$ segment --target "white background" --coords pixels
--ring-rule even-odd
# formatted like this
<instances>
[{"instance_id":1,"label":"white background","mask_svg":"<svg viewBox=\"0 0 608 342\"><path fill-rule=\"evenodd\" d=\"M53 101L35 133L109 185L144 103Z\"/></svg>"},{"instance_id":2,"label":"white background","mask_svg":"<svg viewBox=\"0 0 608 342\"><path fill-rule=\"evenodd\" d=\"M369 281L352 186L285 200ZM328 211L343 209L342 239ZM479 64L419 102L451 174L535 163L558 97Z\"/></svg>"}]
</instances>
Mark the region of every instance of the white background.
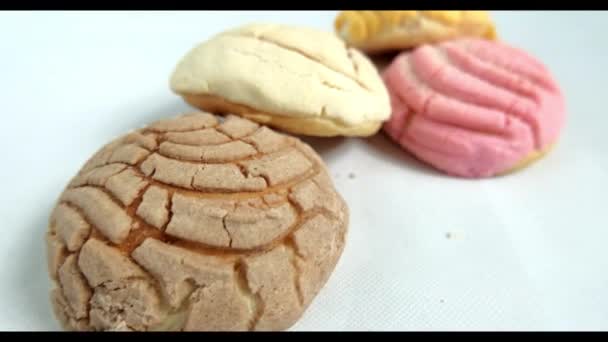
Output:
<instances>
[{"instance_id":1,"label":"white background","mask_svg":"<svg viewBox=\"0 0 608 342\"><path fill-rule=\"evenodd\" d=\"M488 180L463 180L443 176L413 160L380 134L370 139L308 139L328 163L335 183L349 204L352 219L346 249L331 279L293 330L381 330L608 329L608 117L607 106L608 14L587 12L494 12L500 37L540 58L552 70L564 90L568 105L568 120L557 148L547 157L517 174ZM188 107L168 89L168 78L175 64L193 45L224 29L255 20L307 25L331 30L335 12L103 12L50 12L28 13L0 12L0 76L1 124L0 213L2 232L0 243L0 330L58 330L48 302L49 287L43 239L48 215L60 191L88 157L110 139L153 120L183 112Z\"/></svg>"}]
</instances>

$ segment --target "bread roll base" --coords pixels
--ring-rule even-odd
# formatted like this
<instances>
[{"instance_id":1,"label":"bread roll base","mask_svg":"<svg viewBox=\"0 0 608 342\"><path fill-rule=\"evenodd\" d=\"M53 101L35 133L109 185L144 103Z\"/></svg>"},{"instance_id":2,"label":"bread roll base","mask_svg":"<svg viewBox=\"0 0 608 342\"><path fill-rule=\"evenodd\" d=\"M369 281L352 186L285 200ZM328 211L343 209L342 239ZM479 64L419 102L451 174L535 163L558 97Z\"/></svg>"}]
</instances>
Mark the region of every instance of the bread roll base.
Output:
<instances>
[{"instance_id":1,"label":"bread roll base","mask_svg":"<svg viewBox=\"0 0 608 342\"><path fill-rule=\"evenodd\" d=\"M337 121L328 118L314 117L296 117L284 115L267 113L239 104L233 103L219 97L205 94L181 94L185 101L196 108L217 113L231 114L235 114L259 123L283 130L288 133L319 137L352 136L365 137L373 135L377 133L383 122L375 121L366 122L362 124L354 126L349 126Z\"/></svg>"},{"instance_id":2,"label":"bread roll base","mask_svg":"<svg viewBox=\"0 0 608 342\"><path fill-rule=\"evenodd\" d=\"M507 170L496 175L501 176L516 172L521 170L529 166L549 153L554 147L555 143L548 145L545 149L538 151L534 151L517 163L514 166Z\"/></svg>"}]
</instances>

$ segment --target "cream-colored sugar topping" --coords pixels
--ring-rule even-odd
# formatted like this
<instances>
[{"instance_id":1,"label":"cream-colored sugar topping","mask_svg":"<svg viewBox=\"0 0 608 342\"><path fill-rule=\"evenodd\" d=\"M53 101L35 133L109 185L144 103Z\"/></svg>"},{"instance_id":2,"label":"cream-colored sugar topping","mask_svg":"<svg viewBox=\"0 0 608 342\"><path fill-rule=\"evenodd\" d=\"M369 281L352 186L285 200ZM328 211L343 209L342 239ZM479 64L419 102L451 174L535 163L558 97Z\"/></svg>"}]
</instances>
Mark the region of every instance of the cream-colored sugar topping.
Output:
<instances>
[{"instance_id":1,"label":"cream-colored sugar topping","mask_svg":"<svg viewBox=\"0 0 608 342\"><path fill-rule=\"evenodd\" d=\"M203 94L216 96L264 112L291 117L320 117L350 125L387 120L390 114L390 104L387 92L375 68L369 60L358 51L347 47L335 34L314 29L270 24L251 24L219 34L192 49L178 64L171 78L171 89L180 94Z\"/></svg>"}]
</instances>

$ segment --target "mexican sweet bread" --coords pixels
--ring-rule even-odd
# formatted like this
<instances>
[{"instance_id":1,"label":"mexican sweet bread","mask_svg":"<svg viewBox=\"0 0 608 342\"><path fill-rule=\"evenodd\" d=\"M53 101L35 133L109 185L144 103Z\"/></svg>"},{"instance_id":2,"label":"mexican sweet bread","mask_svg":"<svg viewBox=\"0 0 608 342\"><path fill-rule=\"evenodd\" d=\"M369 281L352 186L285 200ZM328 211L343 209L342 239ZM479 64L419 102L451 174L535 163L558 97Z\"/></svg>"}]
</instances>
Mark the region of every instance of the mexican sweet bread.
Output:
<instances>
[{"instance_id":1,"label":"mexican sweet bread","mask_svg":"<svg viewBox=\"0 0 608 342\"><path fill-rule=\"evenodd\" d=\"M401 53L383 73L391 98L393 114L384 127L388 135L405 149L420 159L451 175L473 178L487 177L504 174L527 165L546 153L557 141L565 120L565 101L560 88L548 69L538 60L524 51L501 42L470 38L447 41L433 45L423 45L410 52Z\"/></svg>"},{"instance_id":2,"label":"mexican sweet bread","mask_svg":"<svg viewBox=\"0 0 608 342\"><path fill-rule=\"evenodd\" d=\"M379 74L368 58L355 49L349 48L335 34L310 28L275 24L249 24L218 34L189 51L177 65L170 79L170 88L196 108L221 113L234 113L257 122L269 125L291 133L316 136L367 136L375 134L390 116L390 105L388 95Z\"/></svg>"},{"instance_id":3,"label":"mexican sweet bread","mask_svg":"<svg viewBox=\"0 0 608 342\"><path fill-rule=\"evenodd\" d=\"M438 42L461 37L474 37L490 39L496 39L495 27L487 11L455 11L441 10L437 11L425 10L409 10L407 11L343 11L339 13L334 22L335 32L350 45L367 53L377 53L403 50L415 47L419 45Z\"/></svg>"},{"instance_id":4,"label":"mexican sweet bread","mask_svg":"<svg viewBox=\"0 0 608 342\"><path fill-rule=\"evenodd\" d=\"M56 286L50 294L55 314L66 330L175 330L194 331L217 330L284 330L298 320L330 276L343 250L348 223L348 208L336 191L321 159L310 147L298 139L284 135L237 116L218 117L208 113L197 112L159 121L110 142L90 158L65 189L51 215L47 237L49 272Z\"/></svg>"}]
</instances>

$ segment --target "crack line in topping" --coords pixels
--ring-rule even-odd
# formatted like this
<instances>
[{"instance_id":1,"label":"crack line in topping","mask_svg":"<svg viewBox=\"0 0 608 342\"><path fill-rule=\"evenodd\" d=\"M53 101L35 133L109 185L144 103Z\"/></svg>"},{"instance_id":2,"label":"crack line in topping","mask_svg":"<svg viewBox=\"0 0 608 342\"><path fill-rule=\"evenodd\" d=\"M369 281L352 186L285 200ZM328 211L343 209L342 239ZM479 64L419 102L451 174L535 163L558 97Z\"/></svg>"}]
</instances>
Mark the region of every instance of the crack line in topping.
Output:
<instances>
[{"instance_id":1,"label":"crack line in topping","mask_svg":"<svg viewBox=\"0 0 608 342\"><path fill-rule=\"evenodd\" d=\"M175 191L168 191L168 193L167 198L168 198L166 207L164 208L166 209L168 214L167 216L167 220L164 224L160 229L163 232L165 232L167 228L173 217L172 202L173 204L173 196Z\"/></svg>"},{"instance_id":2,"label":"crack line in topping","mask_svg":"<svg viewBox=\"0 0 608 342\"><path fill-rule=\"evenodd\" d=\"M326 64L322 61L304 51L294 47L287 46L279 42L266 37L244 34L246 35L240 34L228 33L224 36L231 36L236 37L253 39L273 45L280 48L291 51L322 66L331 71L335 73L339 74L348 79L356 83L365 90L369 92L374 92L366 84L354 77L332 67Z\"/></svg>"},{"instance_id":3,"label":"crack line in topping","mask_svg":"<svg viewBox=\"0 0 608 342\"><path fill-rule=\"evenodd\" d=\"M56 270L57 276L56 286L60 291L61 295L63 296L66 301L65 305L67 309L71 310L69 311L74 311L67 299L66 296L64 286L59 277L59 272L60 270L63 266L68 257L72 256L77 253L69 253L63 258L63 262L62 265L58 267L57 272ZM87 285L90 289L90 287L87 282Z\"/></svg>"},{"instance_id":4,"label":"crack line in topping","mask_svg":"<svg viewBox=\"0 0 608 342\"><path fill-rule=\"evenodd\" d=\"M344 89L325 80L322 80L320 84L328 88L345 92L348 92L348 90Z\"/></svg>"},{"instance_id":5,"label":"crack line in topping","mask_svg":"<svg viewBox=\"0 0 608 342\"><path fill-rule=\"evenodd\" d=\"M262 254L275 248L280 245L284 245L286 240L306 223L311 219L320 214L325 216L324 211L316 208L316 207L298 216L293 225L269 242L250 248L240 248L216 246L207 244L202 242L195 241L174 237L168 234L163 234L163 242L167 243L174 246L184 248L204 255L219 256L230 258L243 255L248 256L253 256ZM328 217L335 220L335 215L332 215Z\"/></svg>"},{"instance_id":6,"label":"crack line in topping","mask_svg":"<svg viewBox=\"0 0 608 342\"><path fill-rule=\"evenodd\" d=\"M51 280L54 282L58 281L58 272L59 268L63 265L67 256L70 252L67 248L67 247L59 237L58 237L56 232L48 232L46 238L48 239L51 237L55 239L61 245L60 254L59 260L56 269L51 270L49 267L49 271L51 278Z\"/></svg>"},{"instance_id":7,"label":"crack line in topping","mask_svg":"<svg viewBox=\"0 0 608 342\"><path fill-rule=\"evenodd\" d=\"M300 78L311 78L315 76L314 74L308 73L307 74L299 73L291 69L286 68L285 66L278 61L272 61L262 57L258 54L253 52L248 51L239 49L233 49L228 50L244 56L253 57L260 61L261 63L266 64L270 64L277 68L285 71ZM210 89L208 92L211 93Z\"/></svg>"},{"instance_id":8,"label":"crack line in topping","mask_svg":"<svg viewBox=\"0 0 608 342\"><path fill-rule=\"evenodd\" d=\"M102 186L91 184L84 184L84 185L73 187L67 190L72 190L88 188L92 188L97 189L105 193L109 198L114 203L121 208L126 209L125 205L114 195L104 186Z\"/></svg>"},{"instance_id":9,"label":"crack line in topping","mask_svg":"<svg viewBox=\"0 0 608 342\"><path fill-rule=\"evenodd\" d=\"M302 259L301 258L294 240L291 235L287 240L286 238L284 245L289 252L289 259L291 264L293 268L293 285L296 292L299 305L302 307L304 306L304 302L303 293L300 285L300 281L301 271L298 265L298 259Z\"/></svg>"},{"instance_id":10,"label":"crack line in topping","mask_svg":"<svg viewBox=\"0 0 608 342\"><path fill-rule=\"evenodd\" d=\"M137 209L139 206L143 201L143 197L145 193L152 185L151 183L147 182L147 183L143 188L138 191L138 193L135 198L130 205L126 206L125 208L127 212L130 216L137 216L136 213Z\"/></svg>"},{"instance_id":11,"label":"crack line in topping","mask_svg":"<svg viewBox=\"0 0 608 342\"><path fill-rule=\"evenodd\" d=\"M347 49L347 56L348 58L352 64L353 69L355 73L355 75L359 76L359 68L357 64L354 60L353 57L352 53L352 49L348 48Z\"/></svg>"},{"instance_id":12,"label":"crack line in topping","mask_svg":"<svg viewBox=\"0 0 608 342\"><path fill-rule=\"evenodd\" d=\"M197 160L182 158L176 155L171 156L163 153L160 150L155 153L159 154L159 155L169 159L185 162L197 163L214 164L238 162L259 156L261 154L257 148L251 144L247 142L243 141L239 139L234 139L236 140L230 142L221 144L213 145L209 145L197 146L180 144L178 143L168 142L166 143L171 144L178 148L182 147L191 148L200 148L200 155ZM241 158L234 159L220 160L205 160L205 153L210 151L205 148L209 147L210 149L217 148L224 145L233 143L236 142L240 142L247 145L256 151L257 153ZM168 145L164 145L165 147Z\"/></svg>"},{"instance_id":13,"label":"crack line in topping","mask_svg":"<svg viewBox=\"0 0 608 342\"><path fill-rule=\"evenodd\" d=\"M60 199L59 204L63 204L73 209L79 213L82 217L85 222L89 225L90 229L89 238L95 236L94 233L96 232L105 240L110 241L110 237L106 236L92 221L90 217L85 213L84 209L80 207L75 203L70 200ZM119 210L123 210L123 214L128 217L131 222L127 236L130 232L132 227L134 218L126 212L125 207L119 202L114 198L107 194L107 195L111 197L106 199L118 206ZM103 188L96 186L90 186L88 185L79 188L88 188L96 189L104 193ZM67 191L73 190L78 188L74 188L66 190ZM88 239L84 242L88 241Z\"/></svg>"},{"instance_id":14,"label":"crack line in topping","mask_svg":"<svg viewBox=\"0 0 608 342\"><path fill-rule=\"evenodd\" d=\"M317 215L321 215L330 220L339 220L339 217L334 213L325 207L319 206L315 204L312 208L308 210L301 213L299 217L302 219L302 223L305 223L307 219L313 218ZM296 210L300 211L301 209L295 204L294 204L292 198L291 200L288 195L288 200ZM294 229L292 233L296 231L298 229Z\"/></svg>"},{"instance_id":15,"label":"crack line in topping","mask_svg":"<svg viewBox=\"0 0 608 342\"><path fill-rule=\"evenodd\" d=\"M130 165L135 165L139 164L142 160L146 159L152 152L148 149L141 147L137 144L136 143L123 141L123 142L114 149L112 151L109 156L107 160L107 162L116 163L116 162L125 164ZM139 157L139 159L134 161L135 162L127 162L120 160L122 159L114 160L114 159L119 157L115 157L115 155L119 152L121 148L129 147L130 146L134 146L138 148L147 152L147 155Z\"/></svg>"},{"instance_id":16,"label":"crack line in topping","mask_svg":"<svg viewBox=\"0 0 608 342\"><path fill-rule=\"evenodd\" d=\"M121 165L125 167L125 169L123 169L108 177L107 179L125 170L130 167L135 166L122 162L112 162L106 161L105 163L97 165L91 168L84 170L80 170L84 172L74 175L73 179L80 176L84 176L94 171L104 167L116 165L118 166Z\"/></svg>"},{"instance_id":17,"label":"crack line in topping","mask_svg":"<svg viewBox=\"0 0 608 342\"><path fill-rule=\"evenodd\" d=\"M267 187L261 191L249 191L231 192L224 189L219 189L195 188L189 189L178 185L168 184L152 178L157 168L154 169L150 176L146 176L140 169L133 168L143 179L152 184L168 190L174 190L179 189L181 194L202 198L225 198L229 199L234 197L243 198L256 197L263 194L270 193L277 189L281 189L288 188L298 183L313 177L317 175L320 171L320 166L317 162L296 146L292 147L303 155L306 159L310 161L312 165L306 172L293 178L286 182L269 187L270 182L266 175L259 175L267 182ZM247 178L248 175L243 166L237 163L223 163L226 164L235 164ZM201 165L214 163L199 163L177 160L176 161ZM291 148L288 147L272 153L278 153L285 152Z\"/></svg>"},{"instance_id":18,"label":"crack line in topping","mask_svg":"<svg viewBox=\"0 0 608 342\"><path fill-rule=\"evenodd\" d=\"M236 281L236 286L242 296L247 298L246 301L253 305L248 324L248 330L251 331L255 330L256 326L263 314L265 309L264 301L262 299L259 293L253 293L249 285L246 273L246 265L243 259L239 259L234 265L234 269Z\"/></svg>"},{"instance_id":19,"label":"crack line in topping","mask_svg":"<svg viewBox=\"0 0 608 342\"><path fill-rule=\"evenodd\" d=\"M246 157L238 159L222 161L213 162L205 161L197 161L184 159L180 159L179 157L174 156L170 156L160 153L160 151L156 151L156 152L149 155L144 161L156 153L158 155L171 160L174 161L192 164L198 165L213 164L225 164L238 163L246 161L258 159L267 155L267 154L259 152L253 155ZM290 149L296 147L294 146L288 145L283 148L272 153L284 152ZM260 151L256 147L249 143L247 143L258 151Z\"/></svg>"},{"instance_id":20,"label":"crack line in topping","mask_svg":"<svg viewBox=\"0 0 608 342\"><path fill-rule=\"evenodd\" d=\"M161 139L160 135L164 136L165 133L179 133L192 132L199 131L205 129L215 129L223 123L219 120L218 116L212 113L204 111L198 111L197 113L202 113L212 115L219 121L212 125L193 128L180 130L181 129L170 129L164 130L151 127L157 122L148 125L141 129L136 131L143 135L147 134L152 133L157 141L157 145L159 144L159 140ZM184 118L184 115L181 115L168 120L179 120Z\"/></svg>"},{"instance_id":21,"label":"crack line in topping","mask_svg":"<svg viewBox=\"0 0 608 342\"><path fill-rule=\"evenodd\" d=\"M72 313L74 312L74 310L66 297L65 290L62 283L59 280L55 282L55 287L60 293L64 302L64 307L58 308L63 311L68 321L67 323L71 323L70 320L72 320L78 323L84 321L88 327L89 323L90 325L89 315L91 304L92 295L86 303L86 308L85 317L77 318L73 315L69 315L68 311ZM85 285L93 295L95 288L91 288L87 281L84 281ZM79 267L77 265L77 269L81 276L85 279ZM68 257L79 253L74 253L67 256L64 260ZM52 304L53 306L56 304Z\"/></svg>"},{"instance_id":22,"label":"crack line in topping","mask_svg":"<svg viewBox=\"0 0 608 342\"><path fill-rule=\"evenodd\" d=\"M82 319L86 319L88 324L89 318L89 313L91 309L91 302L94 292L95 288L92 288L89 284L84 274L78 265L76 264L75 268L80 278L86 280L83 282L87 288L91 293L89 300L87 300L86 305L86 316L83 318L79 318ZM77 263L80 255L80 250L78 250L78 251L74 253L76 262Z\"/></svg>"},{"instance_id":23,"label":"crack line in topping","mask_svg":"<svg viewBox=\"0 0 608 342\"><path fill-rule=\"evenodd\" d=\"M244 179L246 179L250 178L250 176L246 169L246 167L240 163L236 163L237 168L242 175ZM269 182L267 178L261 175L262 179L264 179L264 180L266 184L266 188L268 188L270 183Z\"/></svg>"},{"instance_id":24,"label":"crack line in topping","mask_svg":"<svg viewBox=\"0 0 608 342\"><path fill-rule=\"evenodd\" d=\"M270 64L274 65L290 74L295 75L301 78L312 78L314 81L319 83L319 85L332 89L348 93L353 91L337 86L326 80L318 78L318 75L312 74L299 74L291 70L286 68L279 63L273 62L266 59L262 58L257 54L241 50L235 49L230 49L230 50L242 55L255 57L263 63ZM272 116L285 116L280 114L275 114ZM336 121L340 119L332 119L332 121ZM209 90L208 93L214 93Z\"/></svg>"},{"instance_id":25,"label":"crack line in topping","mask_svg":"<svg viewBox=\"0 0 608 342\"><path fill-rule=\"evenodd\" d=\"M269 193L271 193L278 189L286 188L315 176L321 171L313 167L306 173L285 183L273 186L269 186L261 191L223 192L219 192L223 189L216 190L210 189L214 192L204 192L209 189L188 189L180 186L164 183L155 179L150 178L141 173L144 178L151 184L170 191L173 190L178 190L181 195L210 199L230 199L236 197L240 199L253 198ZM260 177L264 177L262 174Z\"/></svg>"},{"instance_id":26,"label":"crack line in topping","mask_svg":"<svg viewBox=\"0 0 608 342\"><path fill-rule=\"evenodd\" d=\"M166 130L168 131L153 129L155 128L145 127L138 131L142 134L154 134L156 135L156 139L159 140L160 136L158 135L163 135L166 133L184 133L200 131L200 130L207 129L215 128L220 125L219 124L219 122L216 126L204 127L190 129L184 130Z\"/></svg>"},{"instance_id":27,"label":"crack line in topping","mask_svg":"<svg viewBox=\"0 0 608 342\"><path fill-rule=\"evenodd\" d=\"M93 229L97 228L90 221L85 214L81 208L75 205L70 202L64 201L60 201L57 206L64 205L75 211L89 227L88 235L84 238L83 242L78 249L74 252L78 253L86 241L91 238ZM67 244L63 241L63 237L60 240L65 249L69 251L67 248ZM59 240L58 232L54 231L55 235Z\"/></svg>"},{"instance_id":28,"label":"crack line in topping","mask_svg":"<svg viewBox=\"0 0 608 342\"><path fill-rule=\"evenodd\" d=\"M162 133L161 142L169 142L182 145L189 146L203 147L206 146L214 146L224 144L233 141L231 137L213 127L214 128L205 128L197 130L186 132L181 131L179 132L174 132L170 131ZM212 134L217 134L221 136L227 140L222 142L199 144L182 142L185 140L178 141L175 136L172 138L168 137L167 134L195 133L202 134L206 131L210 131L215 132Z\"/></svg>"},{"instance_id":29,"label":"crack line in topping","mask_svg":"<svg viewBox=\"0 0 608 342\"><path fill-rule=\"evenodd\" d=\"M222 227L223 229L226 233L229 239L228 246L228 248L232 248L233 238L231 233L227 227L226 223L226 219L228 215L228 213L222 217Z\"/></svg>"}]
</instances>

